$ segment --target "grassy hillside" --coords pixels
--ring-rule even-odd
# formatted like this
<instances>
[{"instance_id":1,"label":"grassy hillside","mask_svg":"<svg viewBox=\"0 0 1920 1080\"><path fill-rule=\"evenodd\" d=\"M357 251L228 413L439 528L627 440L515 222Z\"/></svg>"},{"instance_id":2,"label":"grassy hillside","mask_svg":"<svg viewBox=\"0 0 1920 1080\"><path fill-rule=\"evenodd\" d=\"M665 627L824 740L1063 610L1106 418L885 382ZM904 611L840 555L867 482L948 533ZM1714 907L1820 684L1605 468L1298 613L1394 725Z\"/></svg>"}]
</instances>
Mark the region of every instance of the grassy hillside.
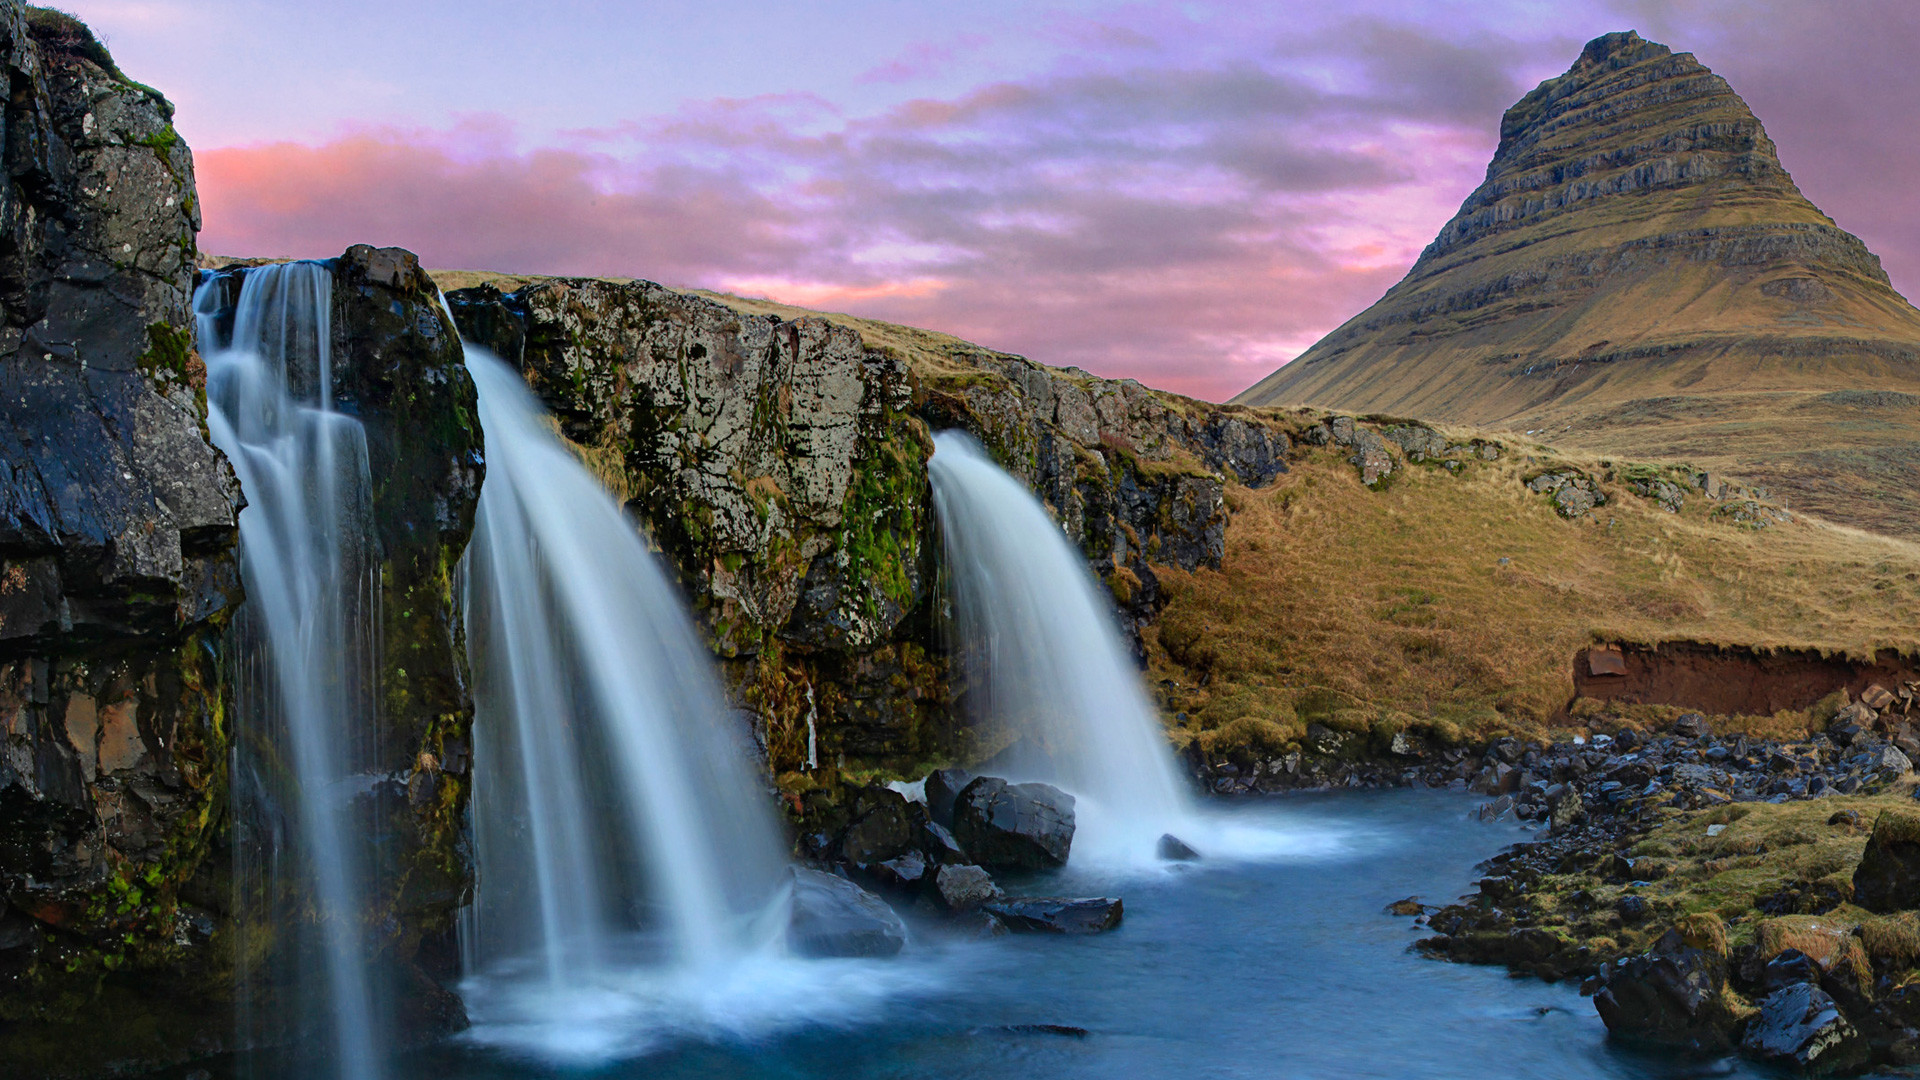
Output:
<instances>
[{"instance_id":1,"label":"grassy hillside","mask_svg":"<svg viewBox=\"0 0 1920 1080\"><path fill-rule=\"evenodd\" d=\"M1472 733L1537 732L1573 697L1573 654L1590 643L1687 641L1766 648L1807 648L1863 659L1882 647L1920 654L1920 545L1806 519L1760 529L1735 523L1720 504L1692 494L1677 514L1603 479L1608 502L1579 520L1565 520L1523 481L1551 467L1625 476L1624 466L1522 445L1492 461L1466 461L1458 474L1434 465L1406 465L1382 491L1364 487L1342 448L1307 449L1292 471L1267 490L1231 489L1227 553L1220 570L1162 576L1171 600L1150 636L1151 676L1170 714L1186 713L1178 739L1296 741L1309 719L1398 724L1433 716ZM1240 722L1236 733L1207 735Z\"/></svg>"}]
</instances>

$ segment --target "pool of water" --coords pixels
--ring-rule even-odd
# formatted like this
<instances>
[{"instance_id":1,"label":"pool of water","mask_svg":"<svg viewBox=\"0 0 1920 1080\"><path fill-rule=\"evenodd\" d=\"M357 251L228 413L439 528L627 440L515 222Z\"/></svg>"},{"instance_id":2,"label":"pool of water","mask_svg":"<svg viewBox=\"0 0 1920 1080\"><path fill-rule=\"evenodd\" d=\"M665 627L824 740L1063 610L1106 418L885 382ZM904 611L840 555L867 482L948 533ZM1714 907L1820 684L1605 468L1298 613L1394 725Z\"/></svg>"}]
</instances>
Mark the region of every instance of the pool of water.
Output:
<instances>
[{"instance_id":1,"label":"pool of water","mask_svg":"<svg viewBox=\"0 0 1920 1080\"><path fill-rule=\"evenodd\" d=\"M897 959L840 966L784 1022L772 1014L693 1035L634 1041L646 1050L585 1061L517 1050L469 1038L412 1057L396 1073L448 1080L538 1080L549 1077L668 1078L921 1078L1004 1080L1043 1078L1489 1077L1611 1078L1763 1075L1736 1061L1679 1060L1615 1047L1577 985L1509 978L1503 970L1427 961L1407 951L1416 934L1407 919L1384 915L1383 906L1410 895L1444 903L1468 889L1474 864L1525 835L1516 827L1469 821L1470 799L1428 791L1285 798L1218 808L1223 829L1290 838L1247 860L1205 862L1165 871L1104 874L1074 868L1025 884L1027 892L1124 896L1127 916L1119 930L1094 938L1011 936L982 942L946 940L931 926ZM768 985L766 997L792 996L792 987Z\"/></svg>"}]
</instances>

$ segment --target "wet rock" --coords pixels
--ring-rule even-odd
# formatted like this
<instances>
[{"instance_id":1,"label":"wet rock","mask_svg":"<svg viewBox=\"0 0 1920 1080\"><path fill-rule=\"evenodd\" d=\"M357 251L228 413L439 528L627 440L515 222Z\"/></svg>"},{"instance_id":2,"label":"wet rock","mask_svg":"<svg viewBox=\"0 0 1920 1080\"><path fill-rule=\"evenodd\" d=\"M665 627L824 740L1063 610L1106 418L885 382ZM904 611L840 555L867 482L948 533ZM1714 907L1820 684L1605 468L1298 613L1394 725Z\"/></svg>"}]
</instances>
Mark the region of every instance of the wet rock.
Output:
<instances>
[{"instance_id":1,"label":"wet rock","mask_svg":"<svg viewBox=\"0 0 1920 1080\"><path fill-rule=\"evenodd\" d=\"M915 830L909 813L907 800L897 791L877 785L862 790L855 800L853 808L854 819L842 839L840 855L849 865L866 867L901 857L915 846Z\"/></svg>"},{"instance_id":2,"label":"wet rock","mask_svg":"<svg viewBox=\"0 0 1920 1080\"><path fill-rule=\"evenodd\" d=\"M1608 1029L1615 1036L1654 1045L1705 1052L1724 1051L1732 1046L1735 1021L1723 997L1727 974L1723 958L1685 944L1679 934L1670 930L1652 950L1639 956L1622 958L1600 970L1601 985L1594 997L1595 1006Z\"/></svg>"},{"instance_id":3,"label":"wet rock","mask_svg":"<svg viewBox=\"0 0 1920 1080\"><path fill-rule=\"evenodd\" d=\"M929 861L936 865L950 865L965 864L970 861L956 839L948 829L936 823L929 821L921 824L921 846Z\"/></svg>"},{"instance_id":4,"label":"wet rock","mask_svg":"<svg viewBox=\"0 0 1920 1080\"><path fill-rule=\"evenodd\" d=\"M955 838L979 865L990 869L1050 869L1066 864L1075 828L1073 797L1050 785L1039 783L1010 784L996 777L980 777L969 783L956 799L954 812Z\"/></svg>"},{"instance_id":5,"label":"wet rock","mask_svg":"<svg viewBox=\"0 0 1920 1080\"><path fill-rule=\"evenodd\" d=\"M929 818L935 823L948 829L952 828L954 803L959 794L974 778L969 772L956 768L934 770L926 777L924 788Z\"/></svg>"},{"instance_id":6,"label":"wet rock","mask_svg":"<svg viewBox=\"0 0 1920 1080\"><path fill-rule=\"evenodd\" d=\"M1405 917L1419 916L1427 912L1427 906L1421 903L1418 896L1412 896L1388 905L1385 910L1388 914Z\"/></svg>"},{"instance_id":7,"label":"wet rock","mask_svg":"<svg viewBox=\"0 0 1920 1080\"><path fill-rule=\"evenodd\" d=\"M817 957L882 957L896 955L907 941L906 926L884 901L847 880L815 870L795 866L792 870L792 905L788 933L789 946L798 954Z\"/></svg>"},{"instance_id":8,"label":"wet rock","mask_svg":"<svg viewBox=\"0 0 1920 1080\"><path fill-rule=\"evenodd\" d=\"M939 867L935 879L936 891L941 903L950 911L970 911L1001 897L1002 891L984 868L973 865L951 865Z\"/></svg>"},{"instance_id":9,"label":"wet rock","mask_svg":"<svg viewBox=\"0 0 1920 1080\"><path fill-rule=\"evenodd\" d=\"M1788 948L1766 962L1762 972L1761 981L1763 990L1769 993L1797 983L1818 983L1822 970L1813 959L1798 949Z\"/></svg>"},{"instance_id":10,"label":"wet rock","mask_svg":"<svg viewBox=\"0 0 1920 1080\"><path fill-rule=\"evenodd\" d=\"M902 855L870 866L869 871L877 881L886 886L902 892L916 891L930 879L932 869L919 851L910 851Z\"/></svg>"},{"instance_id":11,"label":"wet rock","mask_svg":"<svg viewBox=\"0 0 1920 1080\"><path fill-rule=\"evenodd\" d=\"M1878 817L1853 875L1854 899L1862 908L1883 913L1920 907L1920 815L1904 811L1886 810Z\"/></svg>"},{"instance_id":12,"label":"wet rock","mask_svg":"<svg viewBox=\"0 0 1920 1080\"><path fill-rule=\"evenodd\" d=\"M1025 897L989 902L982 909L1001 919L1011 929L1017 932L1039 932L1069 934L1090 934L1104 932L1119 925L1123 915L1123 904L1119 898L1091 898Z\"/></svg>"},{"instance_id":13,"label":"wet rock","mask_svg":"<svg viewBox=\"0 0 1920 1080\"><path fill-rule=\"evenodd\" d=\"M1755 1058L1787 1064L1807 1073L1823 1074L1844 1071L1867 1063L1869 1053L1868 1045L1826 992L1810 982L1798 982L1772 991L1759 1004L1759 1014L1749 1022L1740 1046L1743 1052Z\"/></svg>"},{"instance_id":14,"label":"wet rock","mask_svg":"<svg viewBox=\"0 0 1920 1080\"><path fill-rule=\"evenodd\" d=\"M1160 859L1168 861L1193 861L1200 858L1200 854L1194 849L1183 841L1171 834L1162 834L1157 845L1157 854Z\"/></svg>"}]
</instances>

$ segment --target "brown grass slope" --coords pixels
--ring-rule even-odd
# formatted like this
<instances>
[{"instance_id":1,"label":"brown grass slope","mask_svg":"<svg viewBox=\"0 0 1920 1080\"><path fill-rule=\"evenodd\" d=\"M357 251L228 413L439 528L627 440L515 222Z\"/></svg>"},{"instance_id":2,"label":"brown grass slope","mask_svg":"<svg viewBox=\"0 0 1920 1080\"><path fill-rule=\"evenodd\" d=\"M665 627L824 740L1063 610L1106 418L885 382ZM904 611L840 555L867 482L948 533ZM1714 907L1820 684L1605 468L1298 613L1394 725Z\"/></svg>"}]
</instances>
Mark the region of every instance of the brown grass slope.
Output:
<instances>
[{"instance_id":1,"label":"brown grass slope","mask_svg":"<svg viewBox=\"0 0 1920 1080\"><path fill-rule=\"evenodd\" d=\"M1920 314L1892 288L1876 257L1800 195L1757 119L1727 83L1692 58L1627 33L1596 39L1566 74L1542 84L1508 111L1487 177L1400 283L1378 302L1234 400L1255 405L1305 404L1530 431L1563 447L1654 460L1687 460L1773 486L1798 509L1898 534L1920 535Z\"/></svg>"}]
</instances>

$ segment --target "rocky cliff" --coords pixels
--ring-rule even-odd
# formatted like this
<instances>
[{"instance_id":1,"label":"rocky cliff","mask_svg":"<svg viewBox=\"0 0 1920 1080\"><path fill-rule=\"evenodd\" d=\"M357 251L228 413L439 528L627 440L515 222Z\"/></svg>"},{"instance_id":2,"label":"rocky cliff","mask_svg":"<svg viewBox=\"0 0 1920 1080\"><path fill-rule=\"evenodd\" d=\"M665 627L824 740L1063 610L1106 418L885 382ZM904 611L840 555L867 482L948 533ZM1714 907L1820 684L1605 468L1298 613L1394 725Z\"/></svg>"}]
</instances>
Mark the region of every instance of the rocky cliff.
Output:
<instances>
[{"instance_id":1,"label":"rocky cliff","mask_svg":"<svg viewBox=\"0 0 1920 1080\"><path fill-rule=\"evenodd\" d=\"M520 367L585 458L619 492L677 571L768 754L770 767L789 786L806 786L809 731L816 765L905 768L967 751L942 628L944 598L936 586L938 539L926 473L932 428L961 427L973 432L1046 500L1137 627L1159 609L1154 565L1215 566L1224 548L1223 470L1258 485L1285 469L1286 438L1268 421L952 342L957 354L930 354L866 341L858 327L805 312L788 317L756 304L674 292L654 283L524 278L512 294L484 284L448 294L463 331Z\"/></svg>"},{"instance_id":2,"label":"rocky cliff","mask_svg":"<svg viewBox=\"0 0 1920 1080\"><path fill-rule=\"evenodd\" d=\"M190 154L175 134L167 101L123 75L86 28L63 15L0 2L0 47L13 89L4 113L6 176L0 183L0 382L0 850L0 1058L27 1071L59 1055L76 1071L122 1055L164 1054L208 1035L209 1024L182 1001L220 996L211 911L188 898L217 843L226 759L218 675L222 625L241 598L234 549L241 496L230 468L205 438L204 369L194 348L190 298L195 279L193 236L198 224ZM85 1018L88 1038L50 1049L44 1033ZM117 1008L165 1020L145 1028L98 1022ZM137 968L156 975L136 983L118 975Z\"/></svg>"},{"instance_id":3,"label":"rocky cliff","mask_svg":"<svg viewBox=\"0 0 1920 1080\"><path fill-rule=\"evenodd\" d=\"M232 1045L236 896L230 879L228 621L244 600L235 547L243 493L206 432L205 370L194 342L197 213L190 152L171 126L172 107L155 91L129 80L85 27L67 16L0 0L0 44L13 90L4 112L6 174L0 194L0 632L0 1057L7 1075L79 1075L192 1057ZM450 919L471 881L461 833L470 709L450 580L470 526L481 473L480 437L456 335L440 311L434 286L407 253L356 248L335 261L336 395L367 427L384 570L384 769L368 795L381 843L379 877L385 900L370 913L384 953L416 992L415 1028L458 1023L457 1007L423 973L451 974Z\"/></svg>"},{"instance_id":4,"label":"rocky cliff","mask_svg":"<svg viewBox=\"0 0 1920 1080\"><path fill-rule=\"evenodd\" d=\"M1920 313L1892 289L1875 255L1800 195L1760 123L1733 89L1694 58L1627 32L1596 38L1564 75L1546 81L1507 111L1488 174L1402 280L1378 302L1234 400L1254 404L1303 404L1525 430L1572 449L1716 466L1773 486L1797 506L1843 520L1910 534L1920 530L1920 502L1908 482L1920 433Z\"/></svg>"}]
</instances>

